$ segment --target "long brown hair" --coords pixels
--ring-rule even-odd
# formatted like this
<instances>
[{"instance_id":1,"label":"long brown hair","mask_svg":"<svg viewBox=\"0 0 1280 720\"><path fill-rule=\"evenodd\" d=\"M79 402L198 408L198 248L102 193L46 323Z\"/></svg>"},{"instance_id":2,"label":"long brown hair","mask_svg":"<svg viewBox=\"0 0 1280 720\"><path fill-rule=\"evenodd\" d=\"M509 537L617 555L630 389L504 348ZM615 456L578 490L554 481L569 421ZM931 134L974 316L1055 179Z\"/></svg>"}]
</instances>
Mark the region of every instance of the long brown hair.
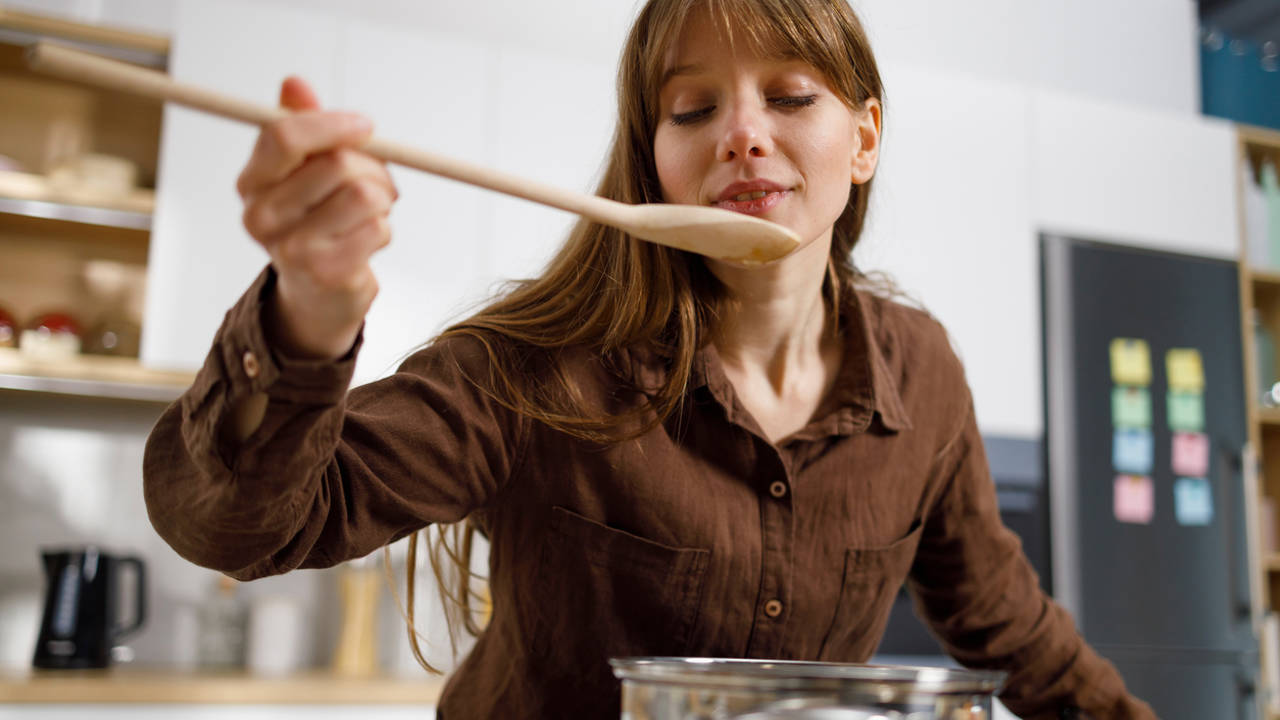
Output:
<instances>
[{"instance_id":1,"label":"long brown hair","mask_svg":"<svg viewBox=\"0 0 1280 720\"><path fill-rule=\"evenodd\" d=\"M436 340L464 336L480 341L490 357L488 378L471 378L481 390L509 409L588 442L614 443L645 433L679 410L692 370L695 352L706 343L730 297L699 256L635 239L611 227L581 219L541 276L513 284L509 290L475 315L446 329ZM663 202L654 156L654 135L659 119L657 103L665 61L691 12L701 7L725 32L730 42L745 41L758 48L799 58L824 73L833 90L855 111L862 111L868 99L885 100L879 73L865 30L845 0L649 0L637 16L621 55L617 81L618 121L598 195L627 203ZM649 402L622 415L594 416L582 405L576 387L556 361L558 351L571 347L588 349L608 365L625 363L624 353L638 349L662 360L666 378L660 388L646 390ZM471 520L441 528L429 540L432 569L437 579L455 649L459 624L474 636L480 633L470 559L475 527ZM836 222L823 292L829 312L836 313L839 292L848 291L862 277L852 263L852 252L862 232L872 183L851 186L848 204ZM436 672L420 654L412 622L416 534L410 540L408 624L414 654L427 671ZM523 371L532 361L554 374L535 383L522 383Z\"/></svg>"}]
</instances>

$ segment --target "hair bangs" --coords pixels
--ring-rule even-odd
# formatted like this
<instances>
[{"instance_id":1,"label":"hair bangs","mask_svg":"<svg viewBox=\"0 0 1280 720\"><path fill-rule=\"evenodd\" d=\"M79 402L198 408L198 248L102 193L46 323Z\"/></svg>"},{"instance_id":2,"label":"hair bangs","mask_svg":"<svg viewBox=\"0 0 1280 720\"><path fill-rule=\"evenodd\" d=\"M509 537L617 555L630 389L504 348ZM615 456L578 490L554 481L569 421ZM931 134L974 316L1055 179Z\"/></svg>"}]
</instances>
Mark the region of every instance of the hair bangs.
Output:
<instances>
[{"instance_id":1,"label":"hair bangs","mask_svg":"<svg viewBox=\"0 0 1280 720\"><path fill-rule=\"evenodd\" d=\"M644 90L646 117L651 132L658 122L656 105L646 100L658 98L674 49L687 21L694 12L702 10L732 49L739 42L745 42L747 50L764 56L800 60L814 67L826 77L832 88L851 108L858 105L868 96L858 79L855 57L850 56L845 39L851 34L862 35L862 27L849 27L849 20L836 3L811 0L683 0L672 3L654 17L644 56Z\"/></svg>"}]
</instances>

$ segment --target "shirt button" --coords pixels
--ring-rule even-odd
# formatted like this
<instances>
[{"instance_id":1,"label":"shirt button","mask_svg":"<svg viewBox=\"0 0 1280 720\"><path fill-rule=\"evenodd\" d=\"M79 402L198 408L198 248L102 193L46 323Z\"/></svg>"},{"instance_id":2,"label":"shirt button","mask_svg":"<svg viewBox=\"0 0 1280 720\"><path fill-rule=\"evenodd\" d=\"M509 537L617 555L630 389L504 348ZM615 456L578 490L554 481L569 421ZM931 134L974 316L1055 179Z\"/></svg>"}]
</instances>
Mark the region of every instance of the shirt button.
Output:
<instances>
[{"instance_id":1,"label":"shirt button","mask_svg":"<svg viewBox=\"0 0 1280 720\"><path fill-rule=\"evenodd\" d=\"M255 354L251 351L246 351L242 358L243 368L247 376L251 379L256 378L260 371L260 364Z\"/></svg>"},{"instance_id":2,"label":"shirt button","mask_svg":"<svg viewBox=\"0 0 1280 720\"><path fill-rule=\"evenodd\" d=\"M781 498L785 496L787 491L787 487L785 483L781 481L774 481L770 486L770 492L773 497L777 498Z\"/></svg>"},{"instance_id":3,"label":"shirt button","mask_svg":"<svg viewBox=\"0 0 1280 720\"><path fill-rule=\"evenodd\" d=\"M776 618L782 614L783 606L779 600L774 599L768 601L765 605L765 614L772 618Z\"/></svg>"}]
</instances>

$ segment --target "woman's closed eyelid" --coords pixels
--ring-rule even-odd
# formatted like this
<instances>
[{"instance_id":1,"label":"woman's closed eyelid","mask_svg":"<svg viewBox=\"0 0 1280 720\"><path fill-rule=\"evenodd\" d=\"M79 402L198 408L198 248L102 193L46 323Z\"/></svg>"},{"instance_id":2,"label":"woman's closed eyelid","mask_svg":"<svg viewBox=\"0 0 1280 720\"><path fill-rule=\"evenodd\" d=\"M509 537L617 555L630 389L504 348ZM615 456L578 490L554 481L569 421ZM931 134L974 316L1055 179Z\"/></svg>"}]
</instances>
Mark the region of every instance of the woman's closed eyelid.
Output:
<instances>
[{"instance_id":1,"label":"woman's closed eyelid","mask_svg":"<svg viewBox=\"0 0 1280 720\"><path fill-rule=\"evenodd\" d=\"M674 125L683 125L695 122L709 116L715 108L715 105L705 107L696 109L691 111L678 113L673 112L670 117L670 122Z\"/></svg>"},{"instance_id":2,"label":"woman's closed eyelid","mask_svg":"<svg viewBox=\"0 0 1280 720\"><path fill-rule=\"evenodd\" d=\"M807 95L781 95L767 97L767 103L788 110L793 110L813 105L817 101L817 96L813 94ZM717 107L716 105L710 105L683 112L671 112L669 121L674 125L684 125L699 121L711 115Z\"/></svg>"}]
</instances>

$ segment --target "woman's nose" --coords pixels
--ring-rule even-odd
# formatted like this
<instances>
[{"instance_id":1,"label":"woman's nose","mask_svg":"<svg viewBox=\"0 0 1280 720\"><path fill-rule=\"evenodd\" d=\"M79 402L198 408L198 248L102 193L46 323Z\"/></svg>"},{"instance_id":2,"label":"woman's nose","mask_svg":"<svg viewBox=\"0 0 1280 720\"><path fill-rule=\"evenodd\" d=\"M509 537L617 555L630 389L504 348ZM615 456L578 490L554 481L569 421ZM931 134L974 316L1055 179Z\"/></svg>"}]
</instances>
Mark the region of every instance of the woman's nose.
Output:
<instances>
[{"instance_id":1,"label":"woman's nose","mask_svg":"<svg viewBox=\"0 0 1280 720\"><path fill-rule=\"evenodd\" d=\"M739 104L726 114L726 120L717 151L717 158L723 161L729 161L745 157L763 157L772 152L772 146L760 110Z\"/></svg>"}]
</instances>

